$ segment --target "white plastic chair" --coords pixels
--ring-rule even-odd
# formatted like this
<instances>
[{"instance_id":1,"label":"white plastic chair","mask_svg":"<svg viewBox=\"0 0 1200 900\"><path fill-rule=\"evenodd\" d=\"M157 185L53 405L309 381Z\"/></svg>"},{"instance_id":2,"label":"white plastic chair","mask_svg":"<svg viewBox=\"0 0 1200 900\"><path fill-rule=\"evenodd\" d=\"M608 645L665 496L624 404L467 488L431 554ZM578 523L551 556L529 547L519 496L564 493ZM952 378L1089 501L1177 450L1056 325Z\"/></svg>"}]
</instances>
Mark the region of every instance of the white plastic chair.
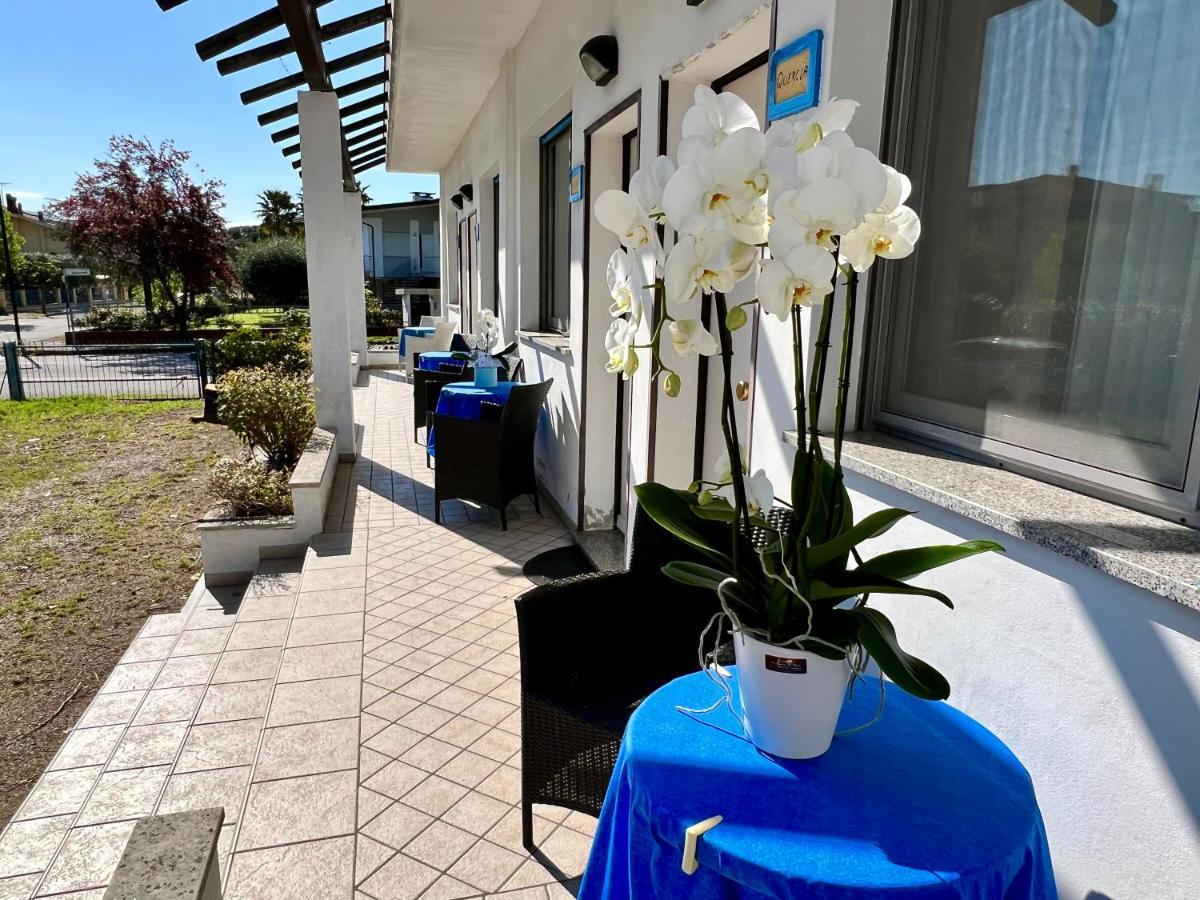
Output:
<instances>
[{"instance_id":1,"label":"white plastic chair","mask_svg":"<svg viewBox=\"0 0 1200 900\"><path fill-rule=\"evenodd\" d=\"M403 362L406 371L410 364L414 354L432 351L442 351L449 350L455 330L455 324L451 322L438 322L434 325L435 329L434 335L426 338L416 337L408 337L406 344L406 358Z\"/></svg>"},{"instance_id":2,"label":"white plastic chair","mask_svg":"<svg viewBox=\"0 0 1200 900\"><path fill-rule=\"evenodd\" d=\"M439 318L431 315L423 315L420 320L419 327L435 327L439 324L440 320Z\"/></svg>"}]
</instances>

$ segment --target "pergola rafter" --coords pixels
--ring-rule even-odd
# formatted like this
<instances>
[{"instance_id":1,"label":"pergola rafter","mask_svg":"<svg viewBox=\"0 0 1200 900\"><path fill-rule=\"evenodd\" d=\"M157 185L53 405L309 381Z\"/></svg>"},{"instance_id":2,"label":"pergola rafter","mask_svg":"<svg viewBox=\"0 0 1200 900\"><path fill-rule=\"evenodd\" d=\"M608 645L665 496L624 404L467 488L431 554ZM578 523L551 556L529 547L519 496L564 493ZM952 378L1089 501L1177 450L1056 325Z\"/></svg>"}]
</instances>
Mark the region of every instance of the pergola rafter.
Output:
<instances>
[{"instance_id":1,"label":"pergola rafter","mask_svg":"<svg viewBox=\"0 0 1200 900\"><path fill-rule=\"evenodd\" d=\"M391 2L323 24L318 19L316 11L333 0L275 0L275 5L196 43L196 52L203 61L217 58L217 69L223 76L292 54L296 55L301 70L242 92L240 99L247 105L283 92L307 86L310 90L335 93L339 99L382 85L385 91L366 99L352 102L340 108L342 123L342 171L345 190L354 190L355 175L383 161L384 154L377 149L386 146L387 124L388 40L380 42L329 61L325 57L323 43L391 20ZM334 87L329 76L380 58L384 59L384 71ZM298 103L289 103L258 115L260 125L269 125L298 115ZM283 25L288 36L243 49L246 44ZM299 135L299 125L295 124L270 134L276 144ZM164 12L180 6L188 0L155 0ZM349 118L380 105L384 111L347 123ZM301 146L297 142L282 148L286 157L298 154ZM349 134L376 125L382 126L350 139ZM298 158L292 165L299 170L302 162ZM370 147L370 160L361 152Z\"/></svg>"}]
</instances>

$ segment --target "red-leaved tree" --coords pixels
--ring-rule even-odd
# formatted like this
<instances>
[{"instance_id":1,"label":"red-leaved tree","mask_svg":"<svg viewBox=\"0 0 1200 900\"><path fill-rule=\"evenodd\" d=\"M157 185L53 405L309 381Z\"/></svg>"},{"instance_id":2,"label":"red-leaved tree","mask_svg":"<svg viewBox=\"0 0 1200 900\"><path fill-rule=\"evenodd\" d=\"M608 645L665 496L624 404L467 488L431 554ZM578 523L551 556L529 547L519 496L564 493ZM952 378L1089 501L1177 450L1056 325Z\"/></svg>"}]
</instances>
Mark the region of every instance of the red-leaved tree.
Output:
<instances>
[{"instance_id":1,"label":"red-leaved tree","mask_svg":"<svg viewBox=\"0 0 1200 900\"><path fill-rule=\"evenodd\" d=\"M208 291L219 281L231 284L237 280L230 260L230 246L226 226L219 212L224 207L220 181L206 180L196 184L186 169L191 155L168 141L156 146L147 140L122 135L111 138L107 156L95 162L93 171L78 176L72 195L52 206L52 214L65 223L67 243L74 254L100 259L116 272L141 283L148 312L153 308L153 284L159 283L176 327L185 331L198 294ZM182 290L173 290L172 275L179 278Z\"/></svg>"}]
</instances>

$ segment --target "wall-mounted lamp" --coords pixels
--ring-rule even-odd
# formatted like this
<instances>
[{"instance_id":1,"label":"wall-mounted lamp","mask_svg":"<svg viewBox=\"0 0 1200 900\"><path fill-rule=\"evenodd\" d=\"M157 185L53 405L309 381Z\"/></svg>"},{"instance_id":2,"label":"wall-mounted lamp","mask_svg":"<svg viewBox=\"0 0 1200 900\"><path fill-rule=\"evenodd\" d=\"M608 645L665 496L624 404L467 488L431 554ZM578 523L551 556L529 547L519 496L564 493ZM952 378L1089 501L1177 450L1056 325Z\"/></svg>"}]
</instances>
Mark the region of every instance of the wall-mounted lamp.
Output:
<instances>
[{"instance_id":1,"label":"wall-mounted lamp","mask_svg":"<svg viewBox=\"0 0 1200 900\"><path fill-rule=\"evenodd\" d=\"M603 86L610 82L618 73L618 48L617 39L612 35L599 35L591 38L582 46L579 52L580 61L589 79L598 86Z\"/></svg>"},{"instance_id":2,"label":"wall-mounted lamp","mask_svg":"<svg viewBox=\"0 0 1200 900\"><path fill-rule=\"evenodd\" d=\"M459 191L463 198L468 202L473 202L473 186L468 183L460 186Z\"/></svg>"},{"instance_id":3,"label":"wall-mounted lamp","mask_svg":"<svg viewBox=\"0 0 1200 900\"><path fill-rule=\"evenodd\" d=\"M463 196L458 193L451 196L450 201L454 207L460 210L463 208L464 202Z\"/></svg>"}]
</instances>

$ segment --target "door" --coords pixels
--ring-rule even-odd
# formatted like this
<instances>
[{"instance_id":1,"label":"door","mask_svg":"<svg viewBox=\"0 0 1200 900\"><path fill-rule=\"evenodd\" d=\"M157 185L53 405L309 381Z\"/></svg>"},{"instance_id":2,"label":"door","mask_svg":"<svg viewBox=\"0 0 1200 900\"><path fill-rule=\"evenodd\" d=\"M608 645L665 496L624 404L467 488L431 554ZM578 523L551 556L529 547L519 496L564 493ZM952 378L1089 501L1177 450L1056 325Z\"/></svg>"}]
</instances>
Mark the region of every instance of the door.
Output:
<instances>
[{"instance_id":1,"label":"door","mask_svg":"<svg viewBox=\"0 0 1200 900\"><path fill-rule=\"evenodd\" d=\"M469 270L470 242L469 219L461 219L458 226L458 283L460 323L460 332L470 332L470 303Z\"/></svg>"},{"instance_id":2,"label":"door","mask_svg":"<svg viewBox=\"0 0 1200 900\"><path fill-rule=\"evenodd\" d=\"M630 501L630 469L632 409L632 385L621 378L617 378L617 411L615 453L615 484L614 527L624 535L626 531ZM638 132L636 128L622 136L622 189L628 190L631 177L638 167L639 157L639 143Z\"/></svg>"},{"instance_id":3,"label":"door","mask_svg":"<svg viewBox=\"0 0 1200 900\"><path fill-rule=\"evenodd\" d=\"M467 219L468 248L467 261L467 288L466 292L467 308L465 315L468 330L474 332L474 320L479 308L478 298L479 284L479 234L478 215L473 212Z\"/></svg>"}]
</instances>

